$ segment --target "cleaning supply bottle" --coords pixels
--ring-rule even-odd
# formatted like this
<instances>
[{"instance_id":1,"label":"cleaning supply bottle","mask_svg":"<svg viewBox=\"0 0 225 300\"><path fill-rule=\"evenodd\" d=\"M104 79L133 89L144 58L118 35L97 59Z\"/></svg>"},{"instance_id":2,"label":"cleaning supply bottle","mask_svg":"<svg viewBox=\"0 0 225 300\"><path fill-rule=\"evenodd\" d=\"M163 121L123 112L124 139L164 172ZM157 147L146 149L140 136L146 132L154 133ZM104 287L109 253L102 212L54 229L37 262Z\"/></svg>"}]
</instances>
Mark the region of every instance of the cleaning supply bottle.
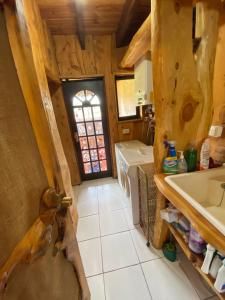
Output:
<instances>
[{"instance_id":1,"label":"cleaning supply bottle","mask_svg":"<svg viewBox=\"0 0 225 300\"><path fill-rule=\"evenodd\" d=\"M204 259L203 264L201 268L202 272L206 274L209 274L209 272L212 260L213 260L214 254L216 249L212 246L209 243L207 246L207 251Z\"/></svg>"},{"instance_id":2,"label":"cleaning supply bottle","mask_svg":"<svg viewBox=\"0 0 225 300\"><path fill-rule=\"evenodd\" d=\"M214 284L214 286L217 290L220 293L224 293L225 291L225 258L223 261L223 264L219 270L217 275L216 280Z\"/></svg>"},{"instance_id":3,"label":"cleaning supply bottle","mask_svg":"<svg viewBox=\"0 0 225 300\"><path fill-rule=\"evenodd\" d=\"M173 141L166 141L166 148L168 148L167 155L168 156L164 158L163 163L163 170L165 174L177 174L178 172L178 166L177 155L175 147L175 142Z\"/></svg>"},{"instance_id":4,"label":"cleaning supply bottle","mask_svg":"<svg viewBox=\"0 0 225 300\"><path fill-rule=\"evenodd\" d=\"M179 151L180 153L180 157L178 161L178 173L186 173L187 171L187 165L186 161L184 157L183 151Z\"/></svg>"},{"instance_id":5,"label":"cleaning supply bottle","mask_svg":"<svg viewBox=\"0 0 225 300\"><path fill-rule=\"evenodd\" d=\"M175 142L173 141L169 141L168 144L169 144L168 151L168 156L171 157L177 157L177 155L175 147Z\"/></svg>"},{"instance_id":6,"label":"cleaning supply bottle","mask_svg":"<svg viewBox=\"0 0 225 300\"><path fill-rule=\"evenodd\" d=\"M209 139L206 139L203 143L201 148L200 155L200 170L204 170L209 169L210 152L210 146Z\"/></svg>"},{"instance_id":7,"label":"cleaning supply bottle","mask_svg":"<svg viewBox=\"0 0 225 300\"><path fill-rule=\"evenodd\" d=\"M191 144L189 148L185 151L184 156L186 160L187 164L188 172L192 172L196 170L197 164L197 151L192 144Z\"/></svg>"}]
</instances>

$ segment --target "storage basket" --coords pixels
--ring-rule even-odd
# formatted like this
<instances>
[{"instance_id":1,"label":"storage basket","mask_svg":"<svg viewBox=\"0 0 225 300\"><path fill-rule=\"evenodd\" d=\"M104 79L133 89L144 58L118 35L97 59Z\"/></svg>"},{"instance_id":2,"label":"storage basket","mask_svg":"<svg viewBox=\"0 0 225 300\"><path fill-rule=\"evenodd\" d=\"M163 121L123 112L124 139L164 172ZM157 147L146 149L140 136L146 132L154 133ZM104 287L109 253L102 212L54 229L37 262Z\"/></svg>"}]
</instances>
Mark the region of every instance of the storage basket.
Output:
<instances>
[{"instance_id":1,"label":"storage basket","mask_svg":"<svg viewBox=\"0 0 225 300\"><path fill-rule=\"evenodd\" d=\"M138 179L139 195L140 221L140 225L148 241L146 246L149 246L153 239L156 209L156 203L157 189L156 185L154 181L154 176L155 172L154 163L148 163L150 164L138 165Z\"/></svg>"}]
</instances>

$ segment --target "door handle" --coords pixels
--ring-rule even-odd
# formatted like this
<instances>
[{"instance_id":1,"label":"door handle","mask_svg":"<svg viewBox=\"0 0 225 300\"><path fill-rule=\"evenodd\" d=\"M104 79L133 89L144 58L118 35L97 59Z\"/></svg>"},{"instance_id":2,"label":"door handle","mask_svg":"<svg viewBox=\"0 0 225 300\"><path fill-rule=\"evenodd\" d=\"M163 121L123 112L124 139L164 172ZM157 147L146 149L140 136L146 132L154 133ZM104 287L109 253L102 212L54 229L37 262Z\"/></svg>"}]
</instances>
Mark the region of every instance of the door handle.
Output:
<instances>
[{"instance_id":1,"label":"door handle","mask_svg":"<svg viewBox=\"0 0 225 300\"><path fill-rule=\"evenodd\" d=\"M66 197L65 194L57 194L54 188L48 188L43 195L42 200L48 208L54 208L58 210L60 210L66 208L67 208L72 205L72 198L70 197Z\"/></svg>"}]
</instances>

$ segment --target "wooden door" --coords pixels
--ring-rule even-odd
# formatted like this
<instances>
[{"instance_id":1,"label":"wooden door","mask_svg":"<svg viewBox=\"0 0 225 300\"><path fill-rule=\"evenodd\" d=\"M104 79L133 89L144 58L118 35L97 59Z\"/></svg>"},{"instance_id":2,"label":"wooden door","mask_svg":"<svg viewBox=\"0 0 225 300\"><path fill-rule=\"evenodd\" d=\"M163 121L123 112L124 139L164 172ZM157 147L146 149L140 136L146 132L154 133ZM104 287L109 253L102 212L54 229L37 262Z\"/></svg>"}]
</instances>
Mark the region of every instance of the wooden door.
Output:
<instances>
[{"instance_id":1,"label":"wooden door","mask_svg":"<svg viewBox=\"0 0 225 300\"><path fill-rule=\"evenodd\" d=\"M0 206L0 218L1 222L0 231L0 299L9 300L61 300L65 299L72 300L80 299L80 286L74 271L74 267L64 256L63 252L59 252L56 256L53 255L55 242L57 240L58 232L56 223L54 224L52 234L52 241L45 253L39 253L42 257L38 259L31 264L21 262L13 271L8 279L8 273L2 272L3 268L14 250L40 216L40 206L42 194L49 186L49 181L47 177L47 173L40 152L27 107L18 77L9 43L4 16L2 9L0 7L0 124L0 163L1 167L0 178L1 189ZM25 261L29 261L30 252L28 251ZM13 6L13 15L10 15L10 20L13 20L15 9ZM13 260L19 259L19 255L14 255ZM29 76L28 80L34 80L35 76ZM33 84L32 93L37 86ZM24 56L27 61L32 57ZM26 43L26 49L29 49L29 43ZM7 278L7 287L5 284L5 278ZM16 31L18 37L20 31ZM23 249L19 249L21 254ZM36 249L30 249L31 252ZM25 67L25 63L21 66ZM18 52L19 46L16 49Z\"/></svg>"},{"instance_id":2,"label":"wooden door","mask_svg":"<svg viewBox=\"0 0 225 300\"><path fill-rule=\"evenodd\" d=\"M93 179L111 176L111 164L109 140L106 109L103 81L102 79L95 79L93 80L63 81L63 87L65 100L70 120L72 135L74 138L75 146L78 154L81 176L83 180Z\"/></svg>"}]
</instances>

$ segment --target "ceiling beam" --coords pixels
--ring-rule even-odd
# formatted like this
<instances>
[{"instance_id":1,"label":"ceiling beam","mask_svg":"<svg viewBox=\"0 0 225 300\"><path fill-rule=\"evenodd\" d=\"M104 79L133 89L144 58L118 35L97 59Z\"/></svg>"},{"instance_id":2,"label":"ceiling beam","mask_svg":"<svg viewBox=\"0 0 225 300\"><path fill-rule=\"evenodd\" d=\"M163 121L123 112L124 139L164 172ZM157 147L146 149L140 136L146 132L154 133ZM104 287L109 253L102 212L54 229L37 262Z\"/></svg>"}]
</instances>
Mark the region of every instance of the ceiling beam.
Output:
<instances>
[{"instance_id":1,"label":"ceiling beam","mask_svg":"<svg viewBox=\"0 0 225 300\"><path fill-rule=\"evenodd\" d=\"M134 18L135 14L136 13L139 1L137 0L126 0L125 4L124 5L122 13L118 27L116 34L116 46L118 47L127 46L125 45L126 39L126 35L127 35L129 30L130 30L131 23Z\"/></svg>"},{"instance_id":2,"label":"ceiling beam","mask_svg":"<svg viewBox=\"0 0 225 300\"><path fill-rule=\"evenodd\" d=\"M133 37L130 43L126 53L122 60L121 65L120 63L121 68L132 68L137 61L149 51L151 50L151 15L149 15L142 25Z\"/></svg>"},{"instance_id":3,"label":"ceiling beam","mask_svg":"<svg viewBox=\"0 0 225 300\"><path fill-rule=\"evenodd\" d=\"M76 17L77 33L81 48L83 51L85 48L85 40L84 27L82 15L83 15L83 7L80 1L81 0L74 0L75 3Z\"/></svg>"}]
</instances>

